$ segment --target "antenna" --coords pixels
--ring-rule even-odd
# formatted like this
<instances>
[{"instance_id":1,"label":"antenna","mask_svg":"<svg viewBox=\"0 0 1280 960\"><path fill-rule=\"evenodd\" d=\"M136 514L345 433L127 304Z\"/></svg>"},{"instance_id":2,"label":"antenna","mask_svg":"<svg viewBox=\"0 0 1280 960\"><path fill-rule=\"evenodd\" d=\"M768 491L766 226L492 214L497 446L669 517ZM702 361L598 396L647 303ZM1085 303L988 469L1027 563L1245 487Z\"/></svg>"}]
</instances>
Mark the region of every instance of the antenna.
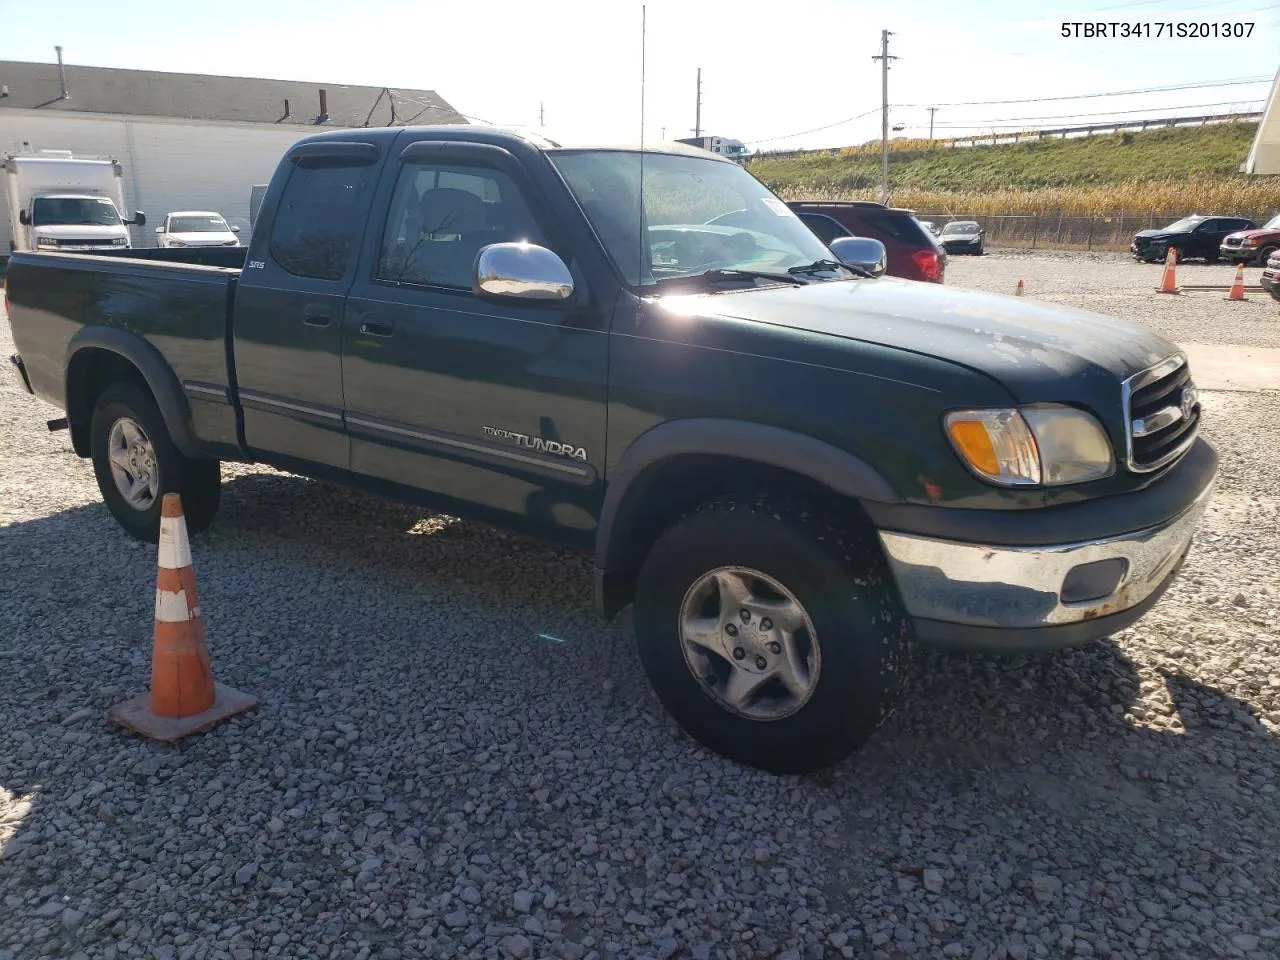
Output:
<instances>
[{"instance_id":1,"label":"antenna","mask_svg":"<svg viewBox=\"0 0 1280 960\"><path fill-rule=\"evenodd\" d=\"M646 25L647 15L646 6L642 3L640 98L640 144L639 167L639 198L637 282L643 280L643 267L645 259L646 240L645 231L644 178L645 106L645 71Z\"/></svg>"}]
</instances>

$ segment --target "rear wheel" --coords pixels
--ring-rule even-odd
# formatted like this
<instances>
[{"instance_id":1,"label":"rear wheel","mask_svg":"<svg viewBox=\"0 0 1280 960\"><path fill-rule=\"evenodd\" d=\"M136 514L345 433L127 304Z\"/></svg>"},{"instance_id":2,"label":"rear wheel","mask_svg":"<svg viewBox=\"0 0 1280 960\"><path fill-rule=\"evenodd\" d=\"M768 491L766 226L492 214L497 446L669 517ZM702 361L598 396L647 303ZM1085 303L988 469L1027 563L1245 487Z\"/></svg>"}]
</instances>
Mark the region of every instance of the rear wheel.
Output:
<instances>
[{"instance_id":1,"label":"rear wheel","mask_svg":"<svg viewBox=\"0 0 1280 960\"><path fill-rule=\"evenodd\" d=\"M187 528L192 535L207 528L217 511L220 497L220 466L217 460L191 459L181 454L173 443L160 412L149 392L132 383L115 383L105 389L97 401L91 422L90 449L96 479L106 506L125 531L138 540L155 543L158 538L161 502L165 493L176 492L181 495Z\"/></svg>"},{"instance_id":2,"label":"rear wheel","mask_svg":"<svg viewBox=\"0 0 1280 960\"><path fill-rule=\"evenodd\" d=\"M641 660L658 697L682 728L705 746L733 760L781 774L805 773L838 763L868 739L891 712L900 688L909 629L874 534L855 532L811 511L802 503L767 497L729 496L711 502L675 524L656 542L640 573L635 600L635 627Z\"/></svg>"}]
</instances>

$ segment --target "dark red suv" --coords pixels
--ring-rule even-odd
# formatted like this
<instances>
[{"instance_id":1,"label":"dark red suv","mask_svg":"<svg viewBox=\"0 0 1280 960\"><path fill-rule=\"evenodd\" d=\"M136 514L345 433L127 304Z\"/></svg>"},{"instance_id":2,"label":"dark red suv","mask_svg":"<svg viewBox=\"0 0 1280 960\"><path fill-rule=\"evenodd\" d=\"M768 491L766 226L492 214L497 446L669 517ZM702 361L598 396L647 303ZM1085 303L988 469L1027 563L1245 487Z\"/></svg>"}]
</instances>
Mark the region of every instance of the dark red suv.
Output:
<instances>
[{"instance_id":1,"label":"dark red suv","mask_svg":"<svg viewBox=\"0 0 1280 960\"><path fill-rule=\"evenodd\" d=\"M887 254L887 274L912 280L942 283L944 279L947 255L936 239L915 217L912 210L891 207L872 201L792 201L787 204L813 232L827 244L839 237L852 235L878 239L884 244Z\"/></svg>"}]
</instances>

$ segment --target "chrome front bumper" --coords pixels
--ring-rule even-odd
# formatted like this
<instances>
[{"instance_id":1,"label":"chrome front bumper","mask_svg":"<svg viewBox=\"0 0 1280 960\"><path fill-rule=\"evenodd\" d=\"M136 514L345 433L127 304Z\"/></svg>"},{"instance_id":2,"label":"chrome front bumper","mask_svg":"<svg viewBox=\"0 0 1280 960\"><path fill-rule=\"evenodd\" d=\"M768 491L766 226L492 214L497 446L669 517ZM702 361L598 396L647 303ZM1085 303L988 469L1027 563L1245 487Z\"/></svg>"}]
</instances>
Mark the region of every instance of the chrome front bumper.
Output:
<instances>
[{"instance_id":1,"label":"chrome front bumper","mask_svg":"<svg viewBox=\"0 0 1280 960\"><path fill-rule=\"evenodd\" d=\"M952 645L1039 648L1068 646L1107 635L1125 612L1141 607L1128 622L1145 612L1144 602L1163 589L1184 557L1210 500L1212 482L1181 514L1163 524L1111 538L1040 547L1004 546L950 541L882 530L879 535L907 611L915 621L934 625L937 634L942 625L956 625L964 637L980 637L983 631L1018 633L1025 642L987 644L979 640L961 640ZM1088 599L1063 598L1071 589ZM1098 582L1106 592L1098 593Z\"/></svg>"}]
</instances>

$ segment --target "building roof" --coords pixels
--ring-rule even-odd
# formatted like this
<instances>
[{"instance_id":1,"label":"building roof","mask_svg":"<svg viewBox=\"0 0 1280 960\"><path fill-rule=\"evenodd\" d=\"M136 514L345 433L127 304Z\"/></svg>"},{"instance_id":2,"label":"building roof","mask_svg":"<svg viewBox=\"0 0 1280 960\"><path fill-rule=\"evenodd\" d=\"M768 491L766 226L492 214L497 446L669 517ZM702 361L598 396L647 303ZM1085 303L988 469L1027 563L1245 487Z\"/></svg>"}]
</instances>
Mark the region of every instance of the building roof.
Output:
<instances>
[{"instance_id":1,"label":"building roof","mask_svg":"<svg viewBox=\"0 0 1280 960\"><path fill-rule=\"evenodd\" d=\"M7 108L280 124L319 127L366 127L463 123L467 120L434 91L345 85L332 83L264 79L65 65L68 99L62 99L57 64L0 60L0 110ZM327 119L321 116L320 91L326 91Z\"/></svg>"},{"instance_id":2,"label":"building roof","mask_svg":"<svg viewBox=\"0 0 1280 960\"><path fill-rule=\"evenodd\" d=\"M1280 69L1273 80L1269 96L1251 148L1242 167L1243 172L1250 174L1274 175L1280 173L1280 89Z\"/></svg>"}]
</instances>

